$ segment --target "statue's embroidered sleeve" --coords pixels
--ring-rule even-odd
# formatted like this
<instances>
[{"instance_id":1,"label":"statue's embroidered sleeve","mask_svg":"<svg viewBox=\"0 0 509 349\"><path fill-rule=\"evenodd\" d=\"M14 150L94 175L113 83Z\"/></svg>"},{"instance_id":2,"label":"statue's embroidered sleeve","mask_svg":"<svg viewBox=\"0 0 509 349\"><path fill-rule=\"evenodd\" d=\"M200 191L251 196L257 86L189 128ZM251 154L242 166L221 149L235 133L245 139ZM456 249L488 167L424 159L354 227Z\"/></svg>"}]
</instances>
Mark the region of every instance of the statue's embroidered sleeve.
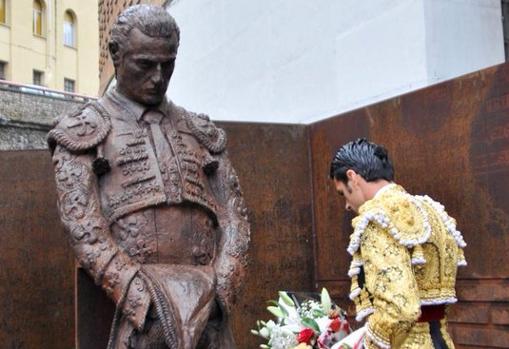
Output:
<instances>
[{"instance_id":1,"label":"statue's embroidered sleeve","mask_svg":"<svg viewBox=\"0 0 509 349\"><path fill-rule=\"evenodd\" d=\"M370 222L361 240L361 254L364 262L365 286L373 298L372 302L374 311L367 320L367 347L388 349L395 334L412 326L417 320L420 315L420 304L417 285L412 270L410 253L407 248L399 243L385 230Z\"/></svg>"},{"instance_id":2,"label":"statue's embroidered sleeve","mask_svg":"<svg viewBox=\"0 0 509 349\"><path fill-rule=\"evenodd\" d=\"M213 189L219 202L221 207L218 216L219 225L222 233L219 241L218 252L215 262L215 267L217 275L217 290L218 298L223 308L228 312L235 301L236 296L241 287L246 272L247 260L248 259L247 252L250 240L250 229L247 217L247 210L239 184L238 178L225 152L218 157L219 161L219 165L216 173L211 180L213 183Z\"/></svg>"},{"instance_id":3,"label":"statue's embroidered sleeve","mask_svg":"<svg viewBox=\"0 0 509 349\"><path fill-rule=\"evenodd\" d=\"M59 210L61 219L77 259L82 268L89 273L97 285L101 285L108 295L122 310L125 315L132 321L136 328L142 328L150 301L149 295L145 290L140 280L136 275L139 269L139 265L131 260L126 254L121 251L111 237L108 224L101 213L98 192L97 179L92 170L93 157L89 154L77 155L73 154L63 147L58 145L53 154Z\"/></svg>"}]
</instances>

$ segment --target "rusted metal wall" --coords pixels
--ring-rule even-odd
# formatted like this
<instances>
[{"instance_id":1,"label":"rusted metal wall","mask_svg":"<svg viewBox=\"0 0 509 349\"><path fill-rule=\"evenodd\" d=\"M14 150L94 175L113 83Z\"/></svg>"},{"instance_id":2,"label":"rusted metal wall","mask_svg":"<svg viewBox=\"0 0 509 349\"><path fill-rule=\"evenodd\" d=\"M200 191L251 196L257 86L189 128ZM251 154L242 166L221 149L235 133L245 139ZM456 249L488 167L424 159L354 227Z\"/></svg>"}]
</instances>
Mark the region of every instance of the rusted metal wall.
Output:
<instances>
[{"instance_id":1,"label":"rusted metal wall","mask_svg":"<svg viewBox=\"0 0 509 349\"><path fill-rule=\"evenodd\" d=\"M252 228L251 261L250 274L245 285L245 292L234 314L234 329L239 349L257 348L260 341L248 331L254 327L257 319L270 319L270 314L265 310L267 300L277 298L277 290L308 291L313 289L312 211L311 178L309 168L307 134L304 126L251 124L247 123L222 123L229 136L229 149L231 160L238 173L243 192L245 196Z\"/></svg>"},{"instance_id":2,"label":"rusted metal wall","mask_svg":"<svg viewBox=\"0 0 509 349\"><path fill-rule=\"evenodd\" d=\"M74 261L57 216L55 190L50 157L46 151L25 151L21 152L0 152L0 308L0 348L33 349L68 349L74 346ZM255 326L256 319L269 319L269 313L265 310L266 300L275 298L279 289L305 291L313 289L312 211L311 180L309 169L307 136L305 126L222 123L228 134L230 157L238 173L249 211L252 228L251 263L249 276L233 318L234 330L240 348L257 348L260 341L248 331ZM80 349L98 349L105 346L113 306L82 272L76 276L77 315Z\"/></svg>"},{"instance_id":3,"label":"rusted metal wall","mask_svg":"<svg viewBox=\"0 0 509 349\"><path fill-rule=\"evenodd\" d=\"M461 270L457 287L460 303L451 310L451 331L458 348L509 348L509 188L509 65L503 65L460 78L321 122L310 126L310 140L313 176L316 243L316 277L319 284L327 286L346 307L349 283L347 272L349 256L345 251L350 233L350 218L346 214L327 177L330 159L337 147L350 140L363 136L388 148L395 164L397 181L413 193L426 193L442 202L450 214L456 218L468 244L465 253L470 266Z\"/></svg>"},{"instance_id":4,"label":"rusted metal wall","mask_svg":"<svg viewBox=\"0 0 509 349\"><path fill-rule=\"evenodd\" d=\"M0 157L0 348L13 349L41 348L62 349L72 348L74 344L73 273L73 259L57 217L55 188L53 184L51 159L47 151L1 151Z\"/></svg>"}]
</instances>

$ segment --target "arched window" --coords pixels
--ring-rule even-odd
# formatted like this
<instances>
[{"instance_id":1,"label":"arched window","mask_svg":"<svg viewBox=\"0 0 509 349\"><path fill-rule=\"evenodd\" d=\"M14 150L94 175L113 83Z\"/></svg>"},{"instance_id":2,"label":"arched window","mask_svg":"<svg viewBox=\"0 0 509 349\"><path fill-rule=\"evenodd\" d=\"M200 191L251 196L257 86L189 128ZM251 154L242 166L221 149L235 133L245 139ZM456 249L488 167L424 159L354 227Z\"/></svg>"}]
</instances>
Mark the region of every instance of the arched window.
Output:
<instances>
[{"instance_id":1,"label":"arched window","mask_svg":"<svg viewBox=\"0 0 509 349\"><path fill-rule=\"evenodd\" d=\"M72 47L76 47L76 22L74 14L70 11L69 10L65 12L64 19L64 26L63 30L64 34L64 45Z\"/></svg>"},{"instance_id":2,"label":"arched window","mask_svg":"<svg viewBox=\"0 0 509 349\"><path fill-rule=\"evenodd\" d=\"M33 32L34 34L39 36L43 36L44 22L43 24L44 18L43 19L44 14L44 8L43 3L39 0L34 0L33 3Z\"/></svg>"},{"instance_id":3,"label":"arched window","mask_svg":"<svg viewBox=\"0 0 509 349\"><path fill-rule=\"evenodd\" d=\"M0 23L2 24L6 24L7 16L7 3L6 5L7 0L0 0Z\"/></svg>"}]
</instances>

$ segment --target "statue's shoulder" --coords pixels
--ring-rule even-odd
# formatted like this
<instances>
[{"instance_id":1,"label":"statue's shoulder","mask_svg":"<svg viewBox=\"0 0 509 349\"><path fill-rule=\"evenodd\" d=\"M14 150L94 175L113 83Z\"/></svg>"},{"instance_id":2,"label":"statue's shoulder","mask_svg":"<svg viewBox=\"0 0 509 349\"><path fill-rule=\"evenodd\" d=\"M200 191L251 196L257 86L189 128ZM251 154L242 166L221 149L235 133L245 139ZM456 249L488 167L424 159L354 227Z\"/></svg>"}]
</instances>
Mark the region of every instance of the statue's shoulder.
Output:
<instances>
[{"instance_id":1,"label":"statue's shoulder","mask_svg":"<svg viewBox=\"0 0 509 349\"><path fill-rule=\"evenodd\" d=\"M191 112L181 107L171 103L170 109L173 109L173 112L178 114L180 118L184 120L188 128L199 141L204 146L212 153L217 154L223 152L226 147L227 139L225 131L214 124L206 114L202 114Z\"/></svg>"},{"instance_id":2,"label":"statue's shoulder","mask_svg":"<svg viewBox=\"0 0 509 349\"><path fill-rule=\"evenodd\" d=\"M111 123L109 114L99 101L93 101L87 103L71 112L63 115L57 118L54 123L54 128L48 134L47 139L50 149L54 149L57 144L62 146L73 152L81 152L95 147L102 142L111 130Z\"/></svg>"}]
</instances>

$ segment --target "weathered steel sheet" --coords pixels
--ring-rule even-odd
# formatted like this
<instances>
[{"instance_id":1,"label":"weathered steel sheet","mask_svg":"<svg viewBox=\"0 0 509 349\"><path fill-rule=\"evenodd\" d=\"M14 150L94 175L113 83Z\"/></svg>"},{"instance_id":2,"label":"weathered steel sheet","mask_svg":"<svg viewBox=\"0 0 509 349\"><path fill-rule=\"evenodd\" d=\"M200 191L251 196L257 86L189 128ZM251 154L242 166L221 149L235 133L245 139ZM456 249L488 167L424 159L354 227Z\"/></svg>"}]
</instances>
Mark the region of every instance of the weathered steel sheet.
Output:
<instances>
[{"instance_id":1,"label":"weathered steel sheet","mask_svg":"<svg viewBox=\"0 0 509 349\"><path fill-rule=\"evenodd\" d=\"M329 162L335 149L342 144L358 137L366 137L387 147L395 165L396 180L411 192L428 194L443 203L451 215L455 216L469 246L465 250L469 266L460 272L458 287L459 298L464 301L453 313L453 333L458 345L471 345L509 347L509 342L496 334L507 331L506 316L499 308L501 300L506 307L509 291L500 285L509 277L509 258L506 250L509 245L509 125L509 65L505 64L466 76L323 121L310 126L310 139L312 159L316 242L318 247L316 255L317 281L339 289L331 291L346 301L342 286L348 279L346 272L349 258L345 250L351 230L349 225L350 219L344 212L327 176ZM487 308L471 302L478 298L463 298L478 289ZM478 307L479 313L466 310L472 307ZM492 288L486 287L490 282L494 283ZM486 316L480 316L484 310Z\"/></svg>"}]
</instances>

